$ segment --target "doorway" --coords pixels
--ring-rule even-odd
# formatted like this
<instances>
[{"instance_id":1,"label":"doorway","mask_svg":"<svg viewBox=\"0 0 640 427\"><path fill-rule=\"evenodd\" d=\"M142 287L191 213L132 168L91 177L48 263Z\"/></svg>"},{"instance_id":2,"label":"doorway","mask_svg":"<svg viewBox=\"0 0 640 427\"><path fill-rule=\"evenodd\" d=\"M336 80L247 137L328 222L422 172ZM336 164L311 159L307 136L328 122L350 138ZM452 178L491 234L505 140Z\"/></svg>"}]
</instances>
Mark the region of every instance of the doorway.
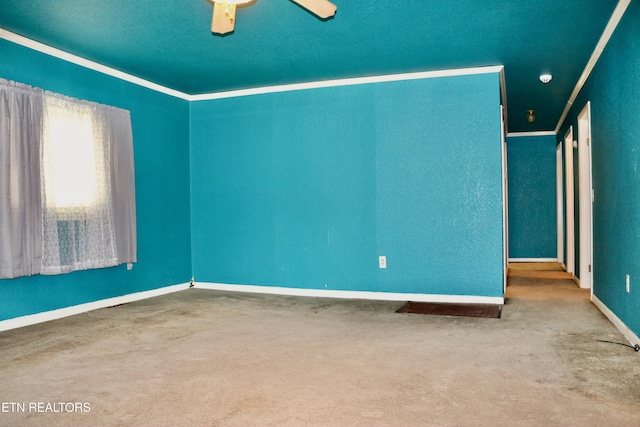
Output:
<instances>
[{"instance_id":1,"label":"doorway","mask_svg":"<svg viewBox=\"0 0 640 427\"><path fill-rule=\"evenodd\" d=\"M557 262L566 270L566 265L564 261L564 199L563 156L562 150L563 144L559 142L556 149L556 206L557 214L556 212L557 228Z\"/></svg>"},{"instance_id":2,"label":"doorway","mask_svg":"<svg viewBox=\"0 0 640 427\"><path fill-rule=\"evenodd\" d=\"M566 257L565 259L566 271L570 273L575 273L575 235L574 224L575 220L574 197L574 170L573 143L573 127L571 126L567 132L564 139L565 155L565 176L566 200L565 204L566 214Z\"/></svg>"},{"instance_id":3,"label":"doorway","mask_svg":"<svg viewBox=\"0 0 640 427\"><path fill-rule=\"evenodd\" d=\"M581 288L592 288L593 267L592 254L593 243L592 232L593 227L592 216L593 191L592 186L591 147L590 102L588 102L578 116L578 153L579 217L580 221L579 228L579 235L580 239L579 250L580 257L579 266L579 282Z\"/></svg>"}]
</instances>

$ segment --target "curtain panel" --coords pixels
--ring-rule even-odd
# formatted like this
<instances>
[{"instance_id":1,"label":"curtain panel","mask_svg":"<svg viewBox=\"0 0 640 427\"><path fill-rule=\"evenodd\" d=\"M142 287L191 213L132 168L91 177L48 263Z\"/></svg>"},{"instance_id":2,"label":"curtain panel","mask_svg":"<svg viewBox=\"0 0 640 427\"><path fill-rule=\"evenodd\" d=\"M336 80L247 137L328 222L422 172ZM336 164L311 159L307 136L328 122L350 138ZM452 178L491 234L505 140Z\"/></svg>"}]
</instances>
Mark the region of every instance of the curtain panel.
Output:
<instances>
[{"instance_id":1,"label":"curtain panel","mask_svg":"<svg viewBox=\"0 0 640 427\"><path fill-rule=\"evenodd\" d=\"M137 260L134 163L130 113L126 110L72 98L4 80L0 80L0 194L0 279L35 274L59 274L77 270L107 267Z\"/></svg>"},{"instance_id":2,"label":"curtain panel","mask_svg":"<svg viewBox=\"0 0 640 427\"><path fill-rule=\"evenodd\" d=\"M40 166L40 150L43 115L43 92L18 83L0 80L0 278L9 278L40 273L42 253L42 220Z\"/></svg>"}]
</instances>

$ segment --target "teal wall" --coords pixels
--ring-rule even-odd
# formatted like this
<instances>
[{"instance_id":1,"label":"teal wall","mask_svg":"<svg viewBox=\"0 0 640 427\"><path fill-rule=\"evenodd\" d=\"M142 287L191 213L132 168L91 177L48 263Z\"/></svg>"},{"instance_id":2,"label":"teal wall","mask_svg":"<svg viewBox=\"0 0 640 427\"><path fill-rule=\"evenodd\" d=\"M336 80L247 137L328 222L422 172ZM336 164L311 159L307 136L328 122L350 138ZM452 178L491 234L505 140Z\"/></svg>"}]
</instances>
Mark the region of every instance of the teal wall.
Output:
<instances>
[{"instance_id":1,"label":"teal wall","mask_svg":"<svg viewBox=\"0 0 640 427\"><path fill-rule=\"evenodd\" d=\"M557 258L556 219L556 136L520 136L507 138L508 175L509 231L509 258Z\"/></svg>"},{"instance_id":2,"label":"teal wall","mask_svg":"<svg viewBox=\"0 0 640 427\"><path fill-rule=\"evenodd\" d=\"M574 105L559 134L564 135L569 126L573 125L577 134L577 116L587 102L591 100L592 118L592 129L593 185L595 192L595 201L593 207L594 273L593 293L636 334L640 336L640 169L640 87L640 2L633 0ZM631 275L631 293L625 293L625 274Z\"/></svg>"},{"instance_id":3,"label":"teal wall","mask_svg":"<svg viewBox=\"0 0 640 427\"><path fill-rule=\"evenodd\" d=\"M492 74L318 89L193 103L167 96L5 41L0 39L0 76L44 89L130 110L134 134L138 227L138 262L130 272L124 266L52 276L36 276L0 281L0 321L27 315L186 282L194 273L198 281L309 288L490 296L502 296L502 219L499 93L499 75ZM388 269L377 269L378 254L388 256Z\"/></svg>"},{"instance_id":4,"label":"teal wall","mask_svg":"<svg viewBox=\"0 0 640 427\"><path fill-rule=\"evenodd\" d=\"M136 175L138 245L138 262L130 272L124 266L78 272L57 276L36 276L0 281L0 320L31 314L180 283L188 282L191 272L189 196L189 103L72 64L0 39L0 77L17 81L74 97L111 105L130 110L134 137L134 150Z\"/></svg>"},{"instance_id":5,"label":"teal wall","mask_svg":"<svg viewBox=\"0 0 640 427\"><path fill-rule=\"evenodd\" d=\"M337 290L352 290L460 295L503 296L500 92L498 73L328 88L195 102L191 106L191 193L193 269L196 281ZM387 255L388 269L378 269L378 255Z\"/></svg>"}]
</instances>

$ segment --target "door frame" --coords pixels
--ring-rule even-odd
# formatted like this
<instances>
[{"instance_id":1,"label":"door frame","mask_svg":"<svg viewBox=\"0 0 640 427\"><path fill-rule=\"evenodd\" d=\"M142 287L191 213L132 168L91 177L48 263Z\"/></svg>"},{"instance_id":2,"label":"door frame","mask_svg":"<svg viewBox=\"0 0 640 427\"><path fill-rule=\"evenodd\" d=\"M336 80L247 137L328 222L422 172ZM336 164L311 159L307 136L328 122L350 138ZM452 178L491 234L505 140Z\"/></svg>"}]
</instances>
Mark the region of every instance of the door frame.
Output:
<instances>
[{"instance_id":1,"label":"door frame","mask_svg":"<svg viewBox=\"0 0 640 427\"><path fill-rule=\"evenodd\" d=\"M556 201L557 241L557 262L561 264L566 269L564 254L564 178L563 174L564 170L563 163L563 145L561 140L557 145L556 152Z\"/></svg>"},{"instance_id":2,"label":"door frame","mask_svg":"<svg viewBox=\"0 0 640 427\"><path fill-rule=\"evenodd\" d=\"M579 249L580 257L579 275L581 288L592 288L593 282L593 220L592 209L593 198L592 175L591 130L591 113L590 102L587 103L578 116L578 168L579 214L580 222L579 227L580 245Z\"/></svg>"},{"instance_id":3,"label":"door frame","mask_svg":"<svg viewBox=\"0 0 640 427\"><path fill-rule=\"evenodd\" d=\"M573 126L570 126L564 138L565 166L565 188L566 228L566 241L565 239L566 254L565 263L567 272L571 273L575 273L575 224L574 179L573 136Z\"/></svg>"},{"instance_id":4,"label":"door frame","mask_svg":"<svg viewBox=\"0 0 640 427\"><path fill-rule=\"evenodd\" d=\"M503 292L506 293L508 274L509 246L508 204L508 180L507 157L506 132L505 121L505 111L504 106L501 105L501 139L502 161L502 187L503 209Z\"/></svg>"}]
</instances>

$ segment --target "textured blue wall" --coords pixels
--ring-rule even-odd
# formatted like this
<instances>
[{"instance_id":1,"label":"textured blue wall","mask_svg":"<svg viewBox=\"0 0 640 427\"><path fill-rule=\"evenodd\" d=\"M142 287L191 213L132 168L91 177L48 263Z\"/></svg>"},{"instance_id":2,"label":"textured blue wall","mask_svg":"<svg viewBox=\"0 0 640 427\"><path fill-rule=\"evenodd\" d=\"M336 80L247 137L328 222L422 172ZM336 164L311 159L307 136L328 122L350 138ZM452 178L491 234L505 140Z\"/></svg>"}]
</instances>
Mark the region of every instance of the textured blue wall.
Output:
<instances>
[{"instance_id":1,"label":"textured blue wall","mask_svg":"<svg viewBox=\"0 0 640 427\"><path fill-rule=\"evenodd\" d=\"M632 1L570 113L559 135L563 135L571 124L577 133L577 116L587 102L591 100L592 116L592 131L593 183L595 194L593 209L594 235L593 293L608 307L636 334L640 336L640 172L638 168L640 162L640 59L640 2ZM625 274L631 275L631 293L625 293Z\"/></svg>"},{"instance_id":2,"label":"textured blue wall","mask_svg":"<svg viewBox=\"0 0 640 427\"><path fill-rule=\"evenodd\" d=\"M556 136L543 136L507 137L509 204L509 258L557 258L556 214Z\"/></svg>"},{"instance_id":3,"label":"textured blue wall","mask_svg":"<svg viewBox=\"0 0 640 427\"><path fill-rule=\"evenodd\" d=\"M489 74L318 89L191 103L191 158L193 270L197 281L324 289L359 290L460 295L502 296L502 219L499 75ZM378 269L378 255L387 255L388 269Z\"/></svg>"},{"instance_id":4,"label":"textured blue wall","mask_svg":"<svg viewBox=\"0 0 640 427\"><path fill-rule=\"evenodd\" d=\"M0 39L0 77L17 81L74 97L111 105L130 110L132 119L136 176L138 241L138 262L130 272L123 266L104 269L84 271L57 276L37 276L8 280L0 280L0 320L16 317L131 293L187 282L191 274L189 194L189 106L187 102L136 86L5 41Z\"/></svg>"}]
</instances>

